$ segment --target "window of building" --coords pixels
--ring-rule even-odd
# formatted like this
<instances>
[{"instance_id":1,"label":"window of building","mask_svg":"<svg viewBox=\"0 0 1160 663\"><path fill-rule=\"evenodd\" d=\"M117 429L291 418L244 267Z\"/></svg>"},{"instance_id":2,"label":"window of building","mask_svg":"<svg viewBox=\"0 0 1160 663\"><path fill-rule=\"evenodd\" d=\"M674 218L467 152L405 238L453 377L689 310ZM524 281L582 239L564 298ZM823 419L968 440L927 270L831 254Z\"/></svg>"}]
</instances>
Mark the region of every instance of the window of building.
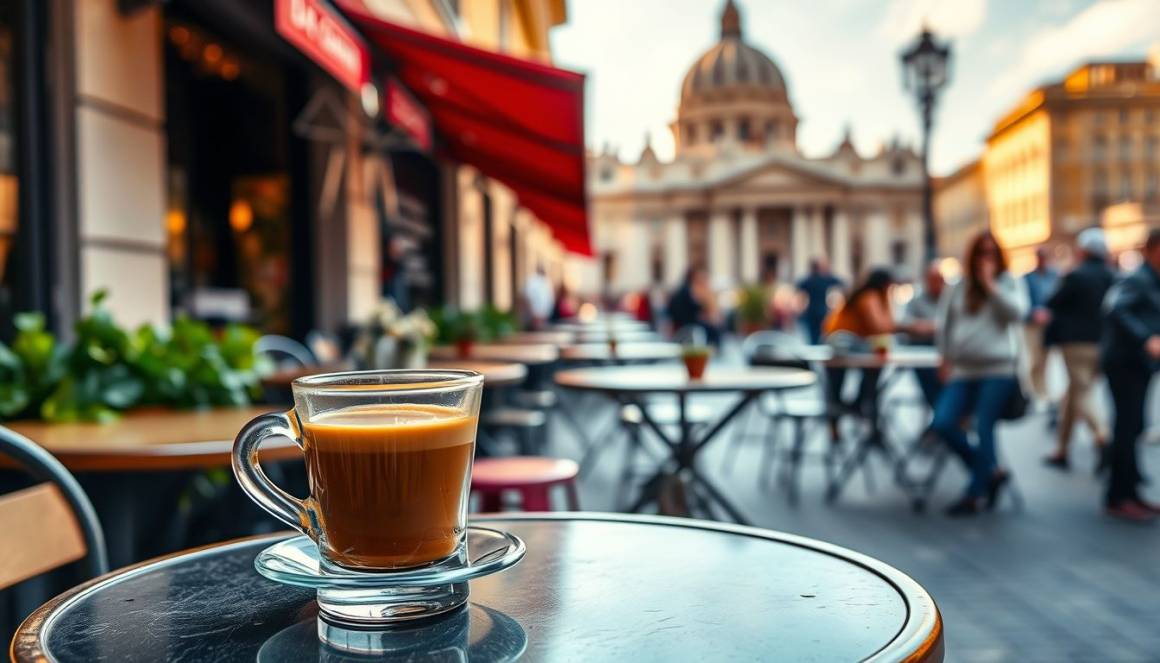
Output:
<instances>
[{"instance_id":1,"label":"window of building","mask_svg":"<svg viewBox=\"0 0 1160 663\"><path fill-rule=\"evenodd\" d=\"M1145 150L1145 155L1148 160L1155 160L1159 151L1157 146L1160 146L1160 138L1154 136L1150 136L1146 139Z\"/></svg>"},{"instance_id":2,"label":"window of building","mask_svg":"<svg viewBox=\"0 0 1160 663\"><path fill-rule=\"evenodd\" d=\"M1102 168L1097 168L1093 174L1093 178L1092 191L1098 194L1106 194L1107 190L1107 185L1108 179L1106 170Z\"/></svg>"},{"instance_id":3,"label":"window of building","mask_svg":"<svg viewBox=\"0 0 1160 663\"><path fill-rule=\"evenodd\" d=\"M1054 149L1056 159L1061 160L1066 160L1069 156L1069 143L1066 137L1060 137L1055 140Z\"/></svg>"},{"instance_id":4,"label":"window of building","mask_svg":"<svg viewBox=\"0 0 1160 663\"><path fill-rule=\"evenodd\" d=\"M1127 124L1129 121L1129 110L1126 108L1119 108L1119 122L1122 124Z\"/></svg>"},{"instance_id":5,"label":"window of building","mask_svg":"<svg viewBox=\"0 0 1160 663\"><path fill-rule=\"evenodd\" d=\"M685 141L686 145L695 145L697 136L696 128L696 124L690 123L685 126Z\"/></svg>"},{"instance_id":6,"label":"window of building","mask_svg":"<svg viewBox=\"0 0 1160 663\"><path fill-rule=\"evenodd\" d=\"M1092 139L1092 157L1094 160L1101 161L1105 160L1107 156L1106 152L1107 138L1102 134L1095 134Z\"/></svg>"},{"instance_id":7,"label":"window of building","mask_svg":"<svg viewBox=\"0 0 1160 663\"><path fill-rule=\"evenodd\" d=\"M909 246L906 240L892 240L891 249L891 257L893 265L899 266L908 264L908 252Z\"/></svg>"},{"instance_id":8,"label":"window of building","mask_svg":"<svg viewBox=\"0 0 1160 663\"><path fill-rule=\"evenodd\" d=\"M1154 170L1152 170L1147 174L1146 179L1145 198L1150 202L1155 202L1160 196L1160 173Z\"/></svg>"},{"instance_id":9,"label":"window of building","mask_svg":"<svg viewBox=\"0 0 1160 663\"><path fill-rule=\"evenodd\" d=\"M767 139L773 138L777 138L779 133L779 122L774 119L766 121L765 133Z\"/></svg>"},{"instance_id":10,"label":"window of building","mask_svg":"<svg viewBox=\"0 0 1160 663\"><path fill-rule=\"evenodd\" d=\"M1149 109L1144 112L1144 120L1146 124L1150 125L1154 122L1155 118L1155 114L1153 110Z\"/></svg>"},{"instance_id":11,"label":"window of building","mask_svg":"<svg viewBox=\"0 0 1160 663\"><path fill-rule=\"evenodd\" d=\"M749 118L745 117L740 119L738 123L738 137L741 142L748 142L751 136L751 122Z\"/></svg>"},{"instance_id":12,"label":"window of building","mask_svg":"<svg viewBox=\"0 0 1160 663\"><path fill-rule=\"evenodd\" d=\"M1126 171L1121 173L1120 182L1119 199L1122 201L1127 201L1133 199L1133 190L1131 174Z\"/></svg>"},{"instance_id":13,"label":"window of building","mask_svg":"<svg viewBox=\"0 0 1160 663\"><path fill-rule=\"evenodd\" d=\"M605 164L600 169L600 179L603 181L611 181L614 176L614 170L612 166Z\"/></svg>"},{"instance_id":14,"label":"window of building","mask_svg":"<svg viewBox=\"0 0 1160 663\"><path fill-rule=\"evenodd\" d=\"M1102 111L1096 111L1092 116L1092 120L1095 125L1100 126L1104 124L1106 119L1105 113Z\"/></svg>"},{"instance_id":15,"label":"window of building","mask_svg":"<svg viewBox=\"0 0 1160 663\"><path fill-rule=\"evenodd\" d=\"M906 160L900 156L895 156L891 162L891 173L896 176L901 176L905 174L907 167Z\"/></svg>"},{"instance_id":16,"label":"window of building","mask_svg":"<svg viewBox=\"0 0 1160 663\"><path fill-rule=\"evenodd\" d=\"M1119 146L1119 157L1121 161L1131 161L1132 143L1130 135L1124 135L1120 137Z\"/></svg>"},{"instance_id":17,"label":"window of building","mask_svg":"<svg viewBox=\"0 0 1160 663\"><path fill-rule=\"evenodd\" d=\"M715 142L721 139L724 135L724 126L722 120L712 120L710 124L710 139Z\"/></svg>"}]
</instances>

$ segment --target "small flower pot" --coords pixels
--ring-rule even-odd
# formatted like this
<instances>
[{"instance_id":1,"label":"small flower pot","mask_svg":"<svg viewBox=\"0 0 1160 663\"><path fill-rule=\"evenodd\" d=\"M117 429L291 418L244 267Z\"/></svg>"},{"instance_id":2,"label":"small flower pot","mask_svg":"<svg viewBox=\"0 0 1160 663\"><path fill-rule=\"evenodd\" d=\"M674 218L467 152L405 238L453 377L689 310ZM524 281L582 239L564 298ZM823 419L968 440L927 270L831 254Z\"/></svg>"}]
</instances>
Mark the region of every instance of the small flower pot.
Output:
<instances>
[{"instance_id":1,"label":"small flower pot","mask_svg":"<svg viewBox=\"0 0 1160 663\"><path fill-rule=\"evenodd\" d=\"M615 356L617 352L618 343L616 339L608 339L608 347L610 355Z\"/></svg>"},{"instance_id":2,"label":"small flower pot","mask_svg":"<svg viewBox=\"0 0 1160 663\"><path fill-rule=\"evenodd\" d=\"M692 352L685 352L682 356L688 375L691 380L701 380L704 374L710 357L709 351L694 351Z\"/></svg>"},{"instance_id":3,"label":"small flower pot","mask_svg":"<svg viewBox=\"0 0 1160 663\"><path fill-rule=\"evenodd\" d=\"M459 358L464 359L470 357L474 346L474 341L471 339L461 339L456 341L455 345L457 354Z\"/></svg>"}]
</instances>

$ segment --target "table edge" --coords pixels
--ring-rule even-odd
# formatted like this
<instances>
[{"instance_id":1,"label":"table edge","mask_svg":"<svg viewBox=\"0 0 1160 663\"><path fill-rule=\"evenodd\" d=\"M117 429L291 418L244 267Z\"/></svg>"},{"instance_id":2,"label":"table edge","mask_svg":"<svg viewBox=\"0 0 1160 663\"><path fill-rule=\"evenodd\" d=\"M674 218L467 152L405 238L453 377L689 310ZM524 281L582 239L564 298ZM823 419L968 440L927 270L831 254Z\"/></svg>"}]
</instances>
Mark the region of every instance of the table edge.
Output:
<instances>
[{"instance_id":1,"label":"table edge","mask_svg":"<svg viewBox=\"0 0 1160 663\"><path fill-rule=\"evenodd\" d=\"M557 372L553 377L554 383L563 388L578 391L586 391L617 394L618 393L715 393L760 392L807 388L816 385L818 381L817 375L811 371L803 369L776 367L759 367L763 370L800 374L805 379L793 384L760 386L752 385L716 385L702 383L666 386L660 385L614 385L570 384L566 381L561 381L561 376L565 377L570 373L582 371L603 370L610 368L625 369L630 367L620 366L608 367L597 367L573 368Z\"/></svg>"},{"instance_id":2,"label":"table edge","mask_svg":"<svg viewBox=\"0 0 1160 663\"><path fill-rule=\"evenodd\" d=\"M468 522L523 521L586 521L667 526L742 535L809 549L859 566L877 576L896 590L907 609L907 617L897 633L881 647L867 657L866 661L898 660L900 650L904 652L903 661L942 661L944 644L941 614L934 599L917 581L891 565L859 552L820 540L770 529L675 517L591 512L555 512L551 513L505 513L482 515L470 518ZM18 626L9 647L11 661L37 661L54 660L42 645L42 635L58 612L99 587L182 557L247 545L262 540L272 541L297 535L290 530L234 539L176 552L117 569L67 590L36 609Z\"/></svg>"}]
</instances>

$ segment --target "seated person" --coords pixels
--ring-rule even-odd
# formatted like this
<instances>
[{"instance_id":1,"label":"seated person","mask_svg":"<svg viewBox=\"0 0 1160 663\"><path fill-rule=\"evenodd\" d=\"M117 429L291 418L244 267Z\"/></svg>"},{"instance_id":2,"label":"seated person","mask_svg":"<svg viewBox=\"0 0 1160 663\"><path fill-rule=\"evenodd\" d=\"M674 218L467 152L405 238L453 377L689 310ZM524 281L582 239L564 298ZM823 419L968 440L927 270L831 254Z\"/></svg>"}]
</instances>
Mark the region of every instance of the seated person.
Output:
<instances>
[{"instance_id":1,"label":"seated person","mask_svg":"<svg viewBox=\"0 0 1160 663\"><path fill-rule=\"evenodd\" d=\"M935 337L935 323L938 313L939 301L945 288L945 281L938 267L937 261L932 261L928 266L923 278L923 286L907 304L903 312L903 323L909 328L905 338L907 344L919 346L933 346ZM932 408L937 400L941 389L937 368L919 368L914 370L915 376L926 401Z\"/></svg>"},{"instance_id":2,"label":"seated person","mask_svg":"<svg viewBox=\"0 0 1160 663\"><path fill-rule=\"evenodd\" d=\"M832 344L854 336L854 342L838 349L852 351L869 351L871 337L893 334L898 330L890 307L889 290L896 280L887 268L876 268L871 270L861 282L848 296L845 302L825 320L824 331L827 342ZM862 413L869 413L876 402L879 369L862 370L862 377L857 398L854 404ZM843 403L841 396L847 371L843 368L827 368L830 403Z\"/></svg>"}]
</instances>

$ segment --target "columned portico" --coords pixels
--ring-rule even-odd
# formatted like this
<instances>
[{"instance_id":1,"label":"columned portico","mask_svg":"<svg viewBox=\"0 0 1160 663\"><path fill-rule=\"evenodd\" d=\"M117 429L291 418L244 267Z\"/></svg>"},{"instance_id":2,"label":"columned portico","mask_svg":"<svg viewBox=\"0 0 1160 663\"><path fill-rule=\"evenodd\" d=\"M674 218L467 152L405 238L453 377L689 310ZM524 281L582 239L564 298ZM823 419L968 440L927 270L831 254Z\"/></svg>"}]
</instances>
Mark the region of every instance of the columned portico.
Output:
<instances>
[{"instance_id":1,"label":"columned portico","mask_svg":"<svg viewBox=\"0 0 1160 663\"><path fill-rule=\"evenodd\" d=\"M815 205L812 209L810 220L810 252L809 259L813 259L818 257L827 255L827 249L825 241L825 209L820 205Z\"/></svg>"},{"instance_id":2,"label":"columned portico","mask_svg":"<svg viewBox=\"0 0 1160 663\"><path fill-rule=\"evenodd\" d=\"M688 266L686 220L685 216L680 213L675 213L665 222L664 237L664 281L666 286L672 287L681 281Z\"/></svg>"},{"instance_id":3,"label":"columned portico","mask_svg":"<svg viewBox=\"0 0 1160 663\"><path fill-rule=\"evenodd\" d=\"M749 283L755 282L760 278L759 251L759 241L757 225L757 209L752 207L742 210L740 229L741 234L738 244L741 253L740 258L741 275L744 282Z\"/></svg>"},{"instance_id":4,"label":"columned portico","mask_svg":"<svg viewBox=\"0 0 1160 663\"><path fill-rule=\"evenodd\" d=\"M885 211L881 209L869 209L864 218L864 239L866 255L866 268L882 266L888 264L890 260L889 242L891 237L889 220Z\"/></svg>"}]
</instances>

